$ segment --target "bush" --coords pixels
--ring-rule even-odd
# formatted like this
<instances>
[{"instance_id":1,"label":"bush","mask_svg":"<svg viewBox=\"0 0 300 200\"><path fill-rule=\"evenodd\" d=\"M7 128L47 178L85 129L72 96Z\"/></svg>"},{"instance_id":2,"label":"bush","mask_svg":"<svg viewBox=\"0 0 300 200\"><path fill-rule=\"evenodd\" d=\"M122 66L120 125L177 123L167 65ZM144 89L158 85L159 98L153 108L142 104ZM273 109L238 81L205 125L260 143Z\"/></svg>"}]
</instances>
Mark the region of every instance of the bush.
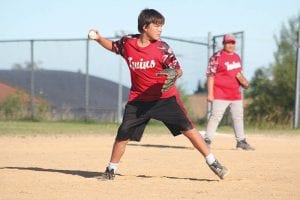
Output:
<instances>
[{"instance_id":1,"label":"bush","mask_svg":"<svg viewBox=\"0 0 300 200\"><path fill-rule=\"evenodd\" d=\"M8 96L3 100L5 101L0 102L0 119L3 120L12 120L29 119L33 120L32 118L31 109L31 105L29 99L26 95L19 91L16 92ZM47 102L39 99L35 101L35 107L36 105L34 119L37 120L45 119L49 110L49 106Z\"/></svg>"},{"instance_id":2,"label":"bush","mask_svg":"<svg viewBox=\"0 0 300 200\"><path fill-rule=\"evenodd\" d=\"M18 92L15 93L10 95L0 104L0 117L7 120L18 119L24 117L25 114L26 116L26 106L22 100L22 95Z\"/></svg>"}]
</instances>

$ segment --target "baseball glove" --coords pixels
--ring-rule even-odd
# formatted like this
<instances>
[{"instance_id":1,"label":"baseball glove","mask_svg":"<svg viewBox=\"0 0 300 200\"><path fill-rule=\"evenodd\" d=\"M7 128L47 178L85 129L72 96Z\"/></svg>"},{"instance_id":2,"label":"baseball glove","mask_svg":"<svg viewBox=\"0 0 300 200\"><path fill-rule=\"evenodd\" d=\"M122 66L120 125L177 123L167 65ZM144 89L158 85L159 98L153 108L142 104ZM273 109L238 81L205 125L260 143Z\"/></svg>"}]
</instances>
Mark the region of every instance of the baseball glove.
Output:
<instances>
[{"instance_id":1,"label":"baseball glove","mask_svg":"<svg viewBox=\"0 0 300 200\"><path fill-rule=\"evenodd\" d=\"M157 76L163 75L167 76L167 77L162 87L161 91L164 92L168 91L175 83L178 77L178 73L176 69L168 68L167 68L163 70L158 73L157 72Z\"/></svg>"},{"instance_id":2,"label":"baseball glove","mask_svg":"<svg viewBox=\"0 0 300 200\"><path fill-rule=\"evenodd\" d=\"M245 89L247 89L249 86L249 82L244 76L241 72L238 72L236 76L237 79L241 86Z\"/></svg>"}]
</instances>

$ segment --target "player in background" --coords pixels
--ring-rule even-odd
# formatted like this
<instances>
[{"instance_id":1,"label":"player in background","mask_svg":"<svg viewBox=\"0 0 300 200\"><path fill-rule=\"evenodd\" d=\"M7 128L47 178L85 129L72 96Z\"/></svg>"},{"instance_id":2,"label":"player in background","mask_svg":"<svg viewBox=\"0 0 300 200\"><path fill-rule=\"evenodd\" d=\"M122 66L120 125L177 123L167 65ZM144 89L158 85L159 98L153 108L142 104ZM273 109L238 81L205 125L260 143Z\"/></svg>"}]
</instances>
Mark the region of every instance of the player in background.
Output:
<instances>
[{"instance_id":1,"label":"player in background","mask_svg":"<svg viewBox=\"0 0 300 200\"><path fill-rule=\"evenodd\" d=\"M159 12L153 9L143 9L139 15L138 20L138 30L141 34L123 36L119 41L112 41L101 36L97 30L91 29L97 34L93 39L106 49L122 56L127 62L131 77L131 85L129 99L126 105L122 123L119 128L113 147L110 161L103 175L103 179L114 179L118 164L125 151L126 145L130 140L137 141L141 140L145 127L151 118L163 122L174 136L182 134L188 138L196 149L204 156L208 165L212 171L222 179L228 174L227 168L221 165L210 151L205 142L187 115L180 98L179 93L175 85L175 80L182 75L182 71L178 62L174 54L167 43L163 42L160 37L165 18Z\"/></svg>"},{"instance_id":2,"label":"player in background","mask_svg":"<svg viewBox=\"0 0 300 200\"><path fill-rule=\"evenodd\" d=\"M214 135L227 107L229 106L232 119L233 123L233 127L235 135L237 141L236 148L246 150L255 150L251 145L247 143L245 136L244 129L243 108L243 104L241 92L240 85L236 77L237 73L241 72L242 68L240 57L235 52L235 45L236 41L233 35L229 34L225 34L223 38L223 49L214 54L210 59L209 64L207 70L207 81L208 93L207 100L212 103L212 107L211 114L208 121L206 128L205 141L208 145L211 145L211 141L213 136Z\"/></svg>"}]
</instances>

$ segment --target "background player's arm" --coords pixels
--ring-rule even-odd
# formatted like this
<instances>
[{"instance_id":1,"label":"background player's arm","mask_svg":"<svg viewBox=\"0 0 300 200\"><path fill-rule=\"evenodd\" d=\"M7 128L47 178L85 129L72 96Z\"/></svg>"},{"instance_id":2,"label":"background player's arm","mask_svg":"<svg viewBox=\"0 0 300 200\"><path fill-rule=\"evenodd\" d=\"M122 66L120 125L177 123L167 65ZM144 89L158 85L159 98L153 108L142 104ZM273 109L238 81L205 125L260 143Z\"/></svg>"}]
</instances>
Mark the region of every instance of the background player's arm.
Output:
<instances>
[{"instance_id":1,"label":"background player's arm","mask_svg":"<svg viewBox=\"0 0 300 200\"><path fill-rule=\"evenodd\" d=\"M182 70L181 69L177 69L178 77L179 79L182 75Z\"/></svg>"},{"instance_id":2,"label":"background player's arm","mask_svg":"<svg viewBox=\"0 0 300 200\"><path fill-rule=\"evenodd\" d=\"M208 92L207 99L210 103L211 102L214 100L214 89L213 91L214 83L214 76L210 75L209 77L208 75L207 82L207 88Z\"/></svg>"},{"instance_id":3,"label":"background player's arm","mask_svg":"<svg viewBox=\"0 0 300 200\"><path fill-rule=\"evenodd\" d=\"M207 70L207 101L212 102L214 99L214 75L217 71L218 65L218 60L219 54L215 54L210 58L209 63Z\"/></svg>"},{"instance_id":4,"label":"background player's arm","mask_svg":"<svg viewBox=\"0 0 300 200\"><path fill-rule=\"evenodd\" d=\"M94 31L96 32L96 35L94 39L96 41L102 46L106 49L110 51L114 51L112 50L113 42L114 41L105 38L101 36L97 30L92 29L92 30L89 30L92 31L93 30Z\"/></svg>"}]
</instances>

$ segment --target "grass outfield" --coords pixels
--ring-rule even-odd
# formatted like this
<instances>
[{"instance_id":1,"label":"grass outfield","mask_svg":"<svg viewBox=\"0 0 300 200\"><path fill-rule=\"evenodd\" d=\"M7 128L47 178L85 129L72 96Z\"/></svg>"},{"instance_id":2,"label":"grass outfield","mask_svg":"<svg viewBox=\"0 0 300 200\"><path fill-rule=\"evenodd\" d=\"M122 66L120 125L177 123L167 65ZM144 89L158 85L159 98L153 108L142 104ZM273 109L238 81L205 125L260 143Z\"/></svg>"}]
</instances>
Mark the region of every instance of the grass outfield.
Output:
<instances>
[{"instance_id":1,"label":"grass outfield","mask_svg":"<svg viewBox=\"0 0 300 200\"><path fill-rule=\"evenodd\" d=\"M12 135L17 134L26 135L45 134L43 135L52 134L98 134L100 129L102 133L112 133L118 125L114 124L101 124L101 125L94 123L90 123L68 122L37 122L17 121L0 121L0 135Z\"/></svg>"},{"instance_id":2,"label":"grass outfield","mask_svg":"<svg viewBox=\"0 0 300 200\"><path fill-rule=\"evenodd\" d=\"M43 135L52 134L50 135L57 134L115 134L117 130L119 125L115 123L98 123L94 122L90 123L78 122L39 122L17 121L0 121L0 135L30 135L45 134ZM246 134L268 134L272 135L291 134L300 134L300 129L283 129L285 128L280 129L276 128L272 129L260 129L253 127L246 127ZM162 124L157 122L153 122L146 126L145 133L156 134L169 134L168 129ZM231 134L233 131L230 126L223 126L218 129L218 132ZM197 126L198 130L202 131L204 130L204 126Z\"/></svg>"},{"instance_id":3,"label":"grass outfield","mask_svg":"<svg viewBox=\"0 0 300 200\"><path fill-rule=\"evenodd\" d=\"M81 122L41 122L19 121L0 121L0 135L48 135L65 134L69 135L78 134L116 134L117 130L118 130L119 124L115 123L99 123L93 122L89 123ZM151 123L147 126L145 131L152 134L168 134L168 129L164 125L154 122L156 123Z\"/></svg>"}]
</instances>

